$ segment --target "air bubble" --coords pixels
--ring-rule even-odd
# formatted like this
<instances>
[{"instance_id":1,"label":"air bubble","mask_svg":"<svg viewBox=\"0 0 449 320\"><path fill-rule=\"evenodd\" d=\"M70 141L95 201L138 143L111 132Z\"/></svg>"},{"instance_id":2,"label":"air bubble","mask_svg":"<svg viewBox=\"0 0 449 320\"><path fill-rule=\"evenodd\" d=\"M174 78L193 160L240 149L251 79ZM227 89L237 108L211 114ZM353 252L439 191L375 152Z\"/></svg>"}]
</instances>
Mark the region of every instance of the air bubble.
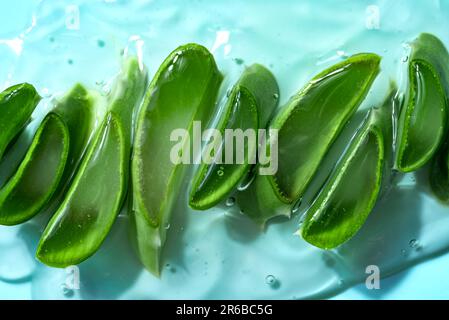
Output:
<instances>
[{"instance_id":1,"label":"air bubble","mask_svg":"<svg viewBox=\"0 0 449 320\"><path fill-rule=\"evenodd\" d=\"M415 239L411 239L413 240L410 240L409 244L410 248L417 250L420 249L421 246L420 245L419 241Z\"/></svg>"},{"instance_id":2,"label":"air bubble","mask_svg":"<svg viewBox=\"0 0 449 320\"><path fill-rule=\"evenodd\" d=\"M62 292L64 296L69 298L74 296L74 290L69 288L64 284L62 285L61 286Z\"/></svg>"},{"instance_id":3,"label":"air bubble","mask_svg":"<svg viewBox=\"0 0 449 320\"><path fill-rule=\"evenodd\" d=\"M231 207L234 206L235 202L235 198L234 197L230 197L226 200L225 204L227 207Z\"/></svg>"},{"instance_id":4,"label":"air bubble","mask_svg":"<svg viewBox=\"0 0 449 320\"><path fill-rule=\"evenodd\" d=\"M265 283L271 287L271 288L276 289L280 287L280 283L278 279L273 275L267 275L265 279Z\"/></svg>"}]
</instances>

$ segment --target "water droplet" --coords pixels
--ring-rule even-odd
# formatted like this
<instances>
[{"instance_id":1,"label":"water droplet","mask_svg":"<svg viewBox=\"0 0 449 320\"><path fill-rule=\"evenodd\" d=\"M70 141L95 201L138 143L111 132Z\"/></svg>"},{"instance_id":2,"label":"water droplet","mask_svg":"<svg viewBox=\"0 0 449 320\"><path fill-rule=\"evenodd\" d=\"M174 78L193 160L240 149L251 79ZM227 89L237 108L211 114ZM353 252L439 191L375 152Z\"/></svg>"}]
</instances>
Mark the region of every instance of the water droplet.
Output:
<instances>
[{"instance_id":1,"label":"water droplet","mask_svg":"<svg viewBox=\"0 0 449 320\"><path fill-rule=\"evenodd\" d=\"M335 53L340 57L343 58L347 58L347 53L346 55L345 51L341 50L339 50Z\"/></svg>"},{"instance_id":2,"label":"water droplet","mask_svg":"<svg viewBox=\"0 0 449 320\"><path fill-rule=\"evenodd\" d=\"M224 175L224 171L222 170L218 170L217 173L218 176L223 176Z\"/></svg>"},{"instance_id":3,"label":"water droplet","mask_svg":"<svg viewBox=\"0 0 449 320\"><path fill-rule=\"evenodd\" d=\"M51 95L48 88L43 88L42 91L42 96L45 98L50 98L51 96Z\"/></svg>"},{"instance_id":4,"label":"water droplet","mask_svg":"<svg viewBox=\"0 0 449 320\"><path fill-rule=\"evenodd\" d=\"M410 240L409 244L410 248L415 249L416 249L416 250L420 248L420 244L418 240L414 239L413 239L411 240Z\"/></svg>"},{"instance_id":5,"label":"water droplet","mask_svg":"<svg viewBox=\"0 0 449 320\"><path fill-rule=\"evenodd\" d=\"M105 41L101 39L98 39L97 42L98 47L102 47L101 48L105 46Z\"/></svg>"},{"instance_id":6,"label":"water droplet","mask_svg":"<svg viewBox=\"0 0 449 320\"><path fill-rule=\"evenodd\" d=\"M267 275L265 279L265 283L271 287L271 288L276 289L280 287L280 282L275 276L271 275Z\"/></svg>"},{"instance_id":7,"label":"water droplet","mask_svg":"<svg viewBox=\"0 0 449 320\"><path fill-rule=\"evenodd\" d=\"M175 267L168 263L165 265L165 268L170 272L174 273L176 272L176 268Z\"/></svg>"},{"instance_id":8,"label":"water droplet","mask_svg":"<svg viewBox=\"0 0 449 320\"><path fill-rule=\"evenodd\" d=\"M228 207L232 207L235 203L235 199L234 197L230 197L226 200L225 205Z\"/></svg>"},{"instance_id":9,"label":"water droplet","mask_svg":"<svg viewBox=\"0 0 449 320\"><path fill-rule=\"evenodd\" d=\"M244 62L244 60L240 58L235 58L234 61L235 61L237 65L242 65Z\"/></svg>"},{"instance_id":10,"label":"water droplet","mask_svg":"<svg viewBox=\"0 0 449 320\"><path fill-rule=\"evenodd\" d=\"M409 56L408 55L401 58L403 59L401 61L404 63L408 62Z\"/></svg>"},{"instance_id":11,"label":"water droplet","mask_svg":"<svg viewBox=\"0 0 449 320\"><path fill-rule=\"evenodd\" d=\"M404 249L401 250L401 255L405 257L406 255L406 250Z\"/></svg>"},{"instance_id":12,"label":"water droplet","mask_svg":"<svg viewBox=\"0 0 449 320\"><path fill-rule=\"evenodd\" d=\"M64 284L60 286L62 287L61 288L64 296L69 298L74 296L74 290L69 288Z\"/></svg>"},{"instance_id":13,"label":"water droplet","mask_svg":"<svg viewBox=\"0 0 449 320\"><path fill-rule=\"evenodd\" d=\"M275 100L279 99L279 94L278 93L274 93L273 96L273 97Z\"/></svg>"},{"instance_id":14,"label":"water droplet","mask_svg":"<svg viewBox=\"0 0 449 320\"><path fill-rule=\"evenodd\" d=\"M52 35L49 39L49 41L53 43L54 41L55 43L55 39Z\"/></svg>"},{"instance_id":15,"label":"water droplet","mask_svg":"<svg viewBox=\"0 0 449 320\"><path fill-rule=\"evenodd\" d=\"M265 280L266 284L270 285L276 282L276 278L272 275L267 275L269 276L266 276Z\"/></svg>"},{"instance_id":16,"label":"water droplet","mask_svg":"<svg viewBox=\"0 0 449 320\"><path fill-rule=\"evenodd\" d=\"M67 61L67 62L69 65L73 65L74 62L72 58L71 60L70 57Z\"/></svg>"},{"instance_id":17,"label":"water droplet","mask_svg":"<svg viewBox=\"0 0 449 320\"><path fill-rule=\"evenodd\" d=\"M164 227L167 231L170 227L170 223L166 223L164 226Z\"/></svg>"}]
</instances>

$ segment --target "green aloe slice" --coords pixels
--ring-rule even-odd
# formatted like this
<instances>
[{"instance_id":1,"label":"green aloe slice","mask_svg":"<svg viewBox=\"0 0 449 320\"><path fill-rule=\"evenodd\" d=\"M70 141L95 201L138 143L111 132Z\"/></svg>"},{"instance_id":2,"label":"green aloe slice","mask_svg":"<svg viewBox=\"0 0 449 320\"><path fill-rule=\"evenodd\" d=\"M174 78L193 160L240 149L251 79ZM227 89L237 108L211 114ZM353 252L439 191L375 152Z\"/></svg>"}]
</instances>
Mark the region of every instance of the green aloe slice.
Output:
<instances>
[{"instance_id":1,"label":"green aloe slice","mask_svg":"<svg viewBox=\"0 0 449 320\"><path fill-rule=\"evenodd\" d=\"M109 101L109 107L103 120L96 132L83 159L63 202L48 224L41 238L37 252L38 259L48 265L56 267L64 267L80 263L95 253L107 235L121 208L126 194L128 183L129 160L131 147L131 128L134 109L139 105L147 83L147 73L136 58L127 58L122 71L117 79Z\"/></svg>"},{"instance_id":2,"label":"green aloe slice","mask_svg":"<svg viewBox=\"0 0 449 320\"><path fill-rule=\"evenodd\" d=\"M448 63L449 59L447 51L438 39L428 34L423 34L412 43L412 51L408 69L409 73L408 100L400 112L396 161L397 168L403 172L415 171L423 166L435 155L445 136L447 124L447 108L449 88L448 84L449 66L441 63Z\"/></svg>"},{"instance_id":3,"label":"green aloe slice","mask_svg":"<svg viewBox=\"0 0 449 320\"><path fill-rule=\"evenodd\" d=\"M194 121L200 121L204 124L208 125L212 115L216 112L215 103L222 77L218 70L213 57L206 48L196 44L188 44L179 47L170 54L160 67L153 79L148 90L137 121L136 137L134 143L132 163L132 209L130 213L138 254L145 267L155 275L159 275L160 271L161 252L166 238L166 227L170 222L174 203L179 197L181 189L181 182L185 174L185 166L172 162L170 156L173 143L169 142L173 130L184 129L190 132ZM183 146L188 146L189 142L185 140Z\"/></svg>"},{"instance_id":4,"label":"green aloe slice","mask_svg":"<svg viewBox=\"0 0 449 320\"><path fill-rule=\"evenodd\" d=\"M279 167L277 173L269 178L280 199L288 203L292 203L301 197L315 173L323 157L346 123L356 110L365 97L379 70L380 57L374 54L357 54L317 75L297 94L290 101L271 123L270 128L279 130L278 139L278 153Z\"/></svg>"},{"instance_id":5,"label":"green aloe slice","mask_svg":"<svg viewBox=\"0 0 449 320\"><path fill-rule=\"evenodd\" d=\"M373 208L379 195L383 181L387 173L391 168L389 159L392 152L392 112L397 90L393 88L385 103L378 109L371 109L367 118L352 140L350 144L311 206L307 211L300 232L303 238L312 245L324 249L332 249L342 244L355 235L362 226Z\"/></svg>"},{"instance_id":6,"label":"green aloe slice","mask_svg":"<svg viewBox=\"0 0 449 320\"><path fill-rule=\"evenodd\" d=\"M271 122L269 126L267 149L267 154L271 154L270 145L277 145L279 151L273 150L272 158L277 156L278 162L278 171L273 175L257 175L251 186L237 195L237 202L244 213L257 223L263 226L270 218L283 215L290 216L292 205L301 198L328 150L347 122L354 113L367 94L371 85L379 72L380 56L368 53L355 55L325 70L313 78L305 87L292 97L285 107L281 109Z\"/></svg>"},{"instance_id":7,"label":"green aloe slice","mask_svg":"<svg viewBox=\"0 0 449 320\"><path fill-rule=\"evenodd\" d=\"M0 225L13 225L21 223L31 218L43 209L53 195L57 194L70 179L86 147L92 131L94 121L93 104L93 98L82 85L76 84L69 92L44 119L38 129L28 150L17 171L0 191Z\"/></svg>"},{"instance_id":8,"label":"green aloe slice","mask_svg":"<svg viewBox=\"0 0 449 320\"><path fill-rule=\"evenodd\" d=\"M197 172L191 192L189 204L193 208L199 210L207 210L225 199L249 171L251 166L251 160L255 160L257 148L257 129L265 127L270 116L277 105L279 95L279 91L276 80L269 70L258 64L254 64L246 69L237 83L232 90L217 128L224 139L226 129L238 130L242 133L248 131L250 137L252 132L252 142L245 138L244 145L244 163L236 163L237 158L233 164L225 163L225 144L223 140L221 147L222 155L211 164L203 163ZM234 138L233 145L234 156L237 152L237 142Z\"/></svg>"},{"instance_id":9,"label":"green aloe slice","mask_svg":"<svg viewBox=\"0 0 449 320\"><path fill-rule=\"evenodd\" d=\"M9 87L0 93L0 159L2 158L6 148L10 143L25 126L30 119L31 115L41 98L32 85L27 83L22 83Z\"/></svg>"}]
</instances>

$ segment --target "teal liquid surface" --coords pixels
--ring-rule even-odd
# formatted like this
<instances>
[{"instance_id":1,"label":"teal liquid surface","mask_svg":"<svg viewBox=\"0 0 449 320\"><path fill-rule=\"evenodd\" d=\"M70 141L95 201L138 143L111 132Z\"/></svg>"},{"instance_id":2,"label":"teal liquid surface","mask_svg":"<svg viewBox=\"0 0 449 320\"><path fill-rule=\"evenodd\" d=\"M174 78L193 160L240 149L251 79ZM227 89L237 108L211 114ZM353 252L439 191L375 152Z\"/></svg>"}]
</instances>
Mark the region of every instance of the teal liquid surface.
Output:
<instances>
[{"instance_id":1,"label":"teal liquid surface","mask_svg":"<svg viewBox=\"0 0 449 320\"><path fill-rule=\"evenodd\" d=\"M341 298L449 298L449 280L444 280L449 258L445 253L449 248L449 208L439 203L430 193L425 170L395 178L396 184L381 199L365 225L355 237L338 249L325 251L312 247L296 235L301 218L320 182L319 176L290 220L276 218L263 233L228 200L225 206L197 213L187 207L188 178L168 229L168 236L161 279L157 279L143 269L129 243L126 212L122 212L103 246L93 257L79 265L79 289L66 286L78 275L75 269L54 269L41 264L34 257L38 240L50 216L47 212L20 226L0 228L0 298L73 299L235 299L256 298L260 299ZM449 48L449 1L288 1L142 1L32 1L20 0L0 3L0 89L24 81L34 84L44 99L35 111L32 122L0 164L0 179L2 184L18 162L40 121L52 105L52 100L80 81L106 95L110 92L110 80L119 69L122 54L137 53L147 66L151 77L165 57L180 44L196 41L210 49L225 77L225 86L230 87L247 64L262 63L271 70L279 81L281 106L316 73L356 52L373 52L382 56L382 71L361 107L362 111L382 102L392 78L404 87L404 68L407 62L408 43L422 32L435 33ZM369 290L364 286L369 265L378 265L382 277L380 290ZM358 124L356 116L327 158L330 164Z\"/></svg>"}]
</instances>

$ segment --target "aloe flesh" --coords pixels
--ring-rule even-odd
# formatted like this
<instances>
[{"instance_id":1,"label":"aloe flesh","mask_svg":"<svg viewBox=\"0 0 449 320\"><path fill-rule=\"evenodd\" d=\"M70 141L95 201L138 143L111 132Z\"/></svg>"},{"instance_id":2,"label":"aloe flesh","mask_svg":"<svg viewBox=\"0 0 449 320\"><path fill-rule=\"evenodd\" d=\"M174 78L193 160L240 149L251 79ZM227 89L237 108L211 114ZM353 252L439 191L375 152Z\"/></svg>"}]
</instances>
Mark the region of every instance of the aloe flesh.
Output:
<instances>
[{"instance_id":1,"label":"aloe flesh","mask_svg":"<svg viewBox=\"0 0 449 320\"><path fill-rule=\"evenodd\" d=\"M37 252L38 259L49 266L64 267L80 263L95 253L101 245L111 228L123 204L128 184L129 159L131 147L131 134L132 119L134 110L139 104L147 83L146 71L136 58L127 58L122 71L118 78L109 100L109 106L102 122L97 130L63 202L47 226L41 238Z\"/></svg>"},{"instance_id":2,"label":"aloe flesh","mask_svg":"<svg viewBox=\"0 0 449 320\"><path fill-rule=\"evenodd\" d=\"M15 173L0 190L0 224L7 225L15 225L28 220L41 211L50 201L56 195L61 192L70 179L84 151L91 133L93 121L93 99L81 84L76 84L44 119L40 125L27 152Z\"/></svg>"},{"instance_id":3,"label":"aloe flesh","mask_svg":"<svg viewBox=\"0 0 449 320\"><path fill-rule=\"evenodd\" d=\"M346 242L356 234L365 222L375 205L380 193L383 181L385 181L391 168L390 160L392 151L392 114L397 88L393 87L390 94L380 109L371 109L367 118L350 143L348 148L330 176L326 183L307 211L301 229L301 237L314 246L324 249L332 249Z\"/></svg>"},{"instance_id":4,"label":"aloe flesh","mask_svg":"<svg viewBox=\"0 0 449 320\"><path fill-rule=\"evenodd\" d=\"M206 210L225 200L242 180L248 175L251 168L251 163L255 163L257 148L258 128L264 128L277 105L279 97L279 91L276 80L269 70L257 63L247 68L234 86L226 103L224 112L216 129L220 131L222 137L225 138L225 130L230 129L234 132L239 129L241 133L248 133L254 140L248 142L249 138L244 140L244 148L237 150L237 139L233 139L233 154L235 155L239 152L243 153L244 159L243 163L237 163L237 158L234 159L235 163L224 163L226 146L225 141L222 142L220 149L222 153L210 164L203 163L196 174L190 196L189 204L193 208L199 210Z\"/></svg>"},{"instance_id":5,"label":"aloe flesh","mask_svg":"<svg viewBox=\"0 0 449 320\"><path fill-rule=\"evenodd\" d=\"M278 148L278 171L273 175L257 175L254 181L249 188L238 195L237 201L243 212L258 224L264 225L271 218L282 215L290 215L292 205L301 198L323 159L330 147L366 96L379 71L380 57L374 54L357 54L325 70L316 76L283 107L271 121L268 129L278 130L277 144ZM268 141L267 148L271 145Z\"/></svg>"},{"instance_id":6,"label":"aloe flesh","mask_svg":"<svg viewBox=\"0 0 449 320\"><path fill-rule=\"evenodd\" d=\"M9 87L0 93L0 159L2 158L6 149L11 142L30 120L31 115L41 98L34 87L30 84L26 83L22 83Z\"/></svg>"},{"instance_id":7,"label":"aloe flesh","mask_svg":"<svg viewBox=\"0 0 449 320\"><path fill-rule=\"evenodd\" d=\"M179 47L172 52L161 65L153 79L147 92L137 119L136 137L134 143L131 169L132 177L132 198L130 214L133 233L139 258L147 269L155 275L160 275L161 255L167 234L166 225L170 224L174 203L178 201L181 190L181 184L187 169L181 164L173 163L170 158L170 152L173 145L170 141L170 137L173 130L180 129L191 130L194 121L200 121L204 124L208 124L215 111L214 107L222 77L217 67L213 57L206 48L196 44L188 44Z\"/></svg>"},{"instance_id":8,"label":"aloe flesh","mask_svg":"<svg viewBox=\"0 0 449 320\"><path fill-rule=\"evenodd\" d=\"M398 131L398 149L396 157L396 167L403 172L411 172L419 169L429 162L432 157L437 153L444 141L446 135L447 127L449 88L449 55L445 47L437 37L427 33L423 33L412 42L408 70L409 78L406 103L400 113L400 119Z\"/></svg>"}]
</instances>

